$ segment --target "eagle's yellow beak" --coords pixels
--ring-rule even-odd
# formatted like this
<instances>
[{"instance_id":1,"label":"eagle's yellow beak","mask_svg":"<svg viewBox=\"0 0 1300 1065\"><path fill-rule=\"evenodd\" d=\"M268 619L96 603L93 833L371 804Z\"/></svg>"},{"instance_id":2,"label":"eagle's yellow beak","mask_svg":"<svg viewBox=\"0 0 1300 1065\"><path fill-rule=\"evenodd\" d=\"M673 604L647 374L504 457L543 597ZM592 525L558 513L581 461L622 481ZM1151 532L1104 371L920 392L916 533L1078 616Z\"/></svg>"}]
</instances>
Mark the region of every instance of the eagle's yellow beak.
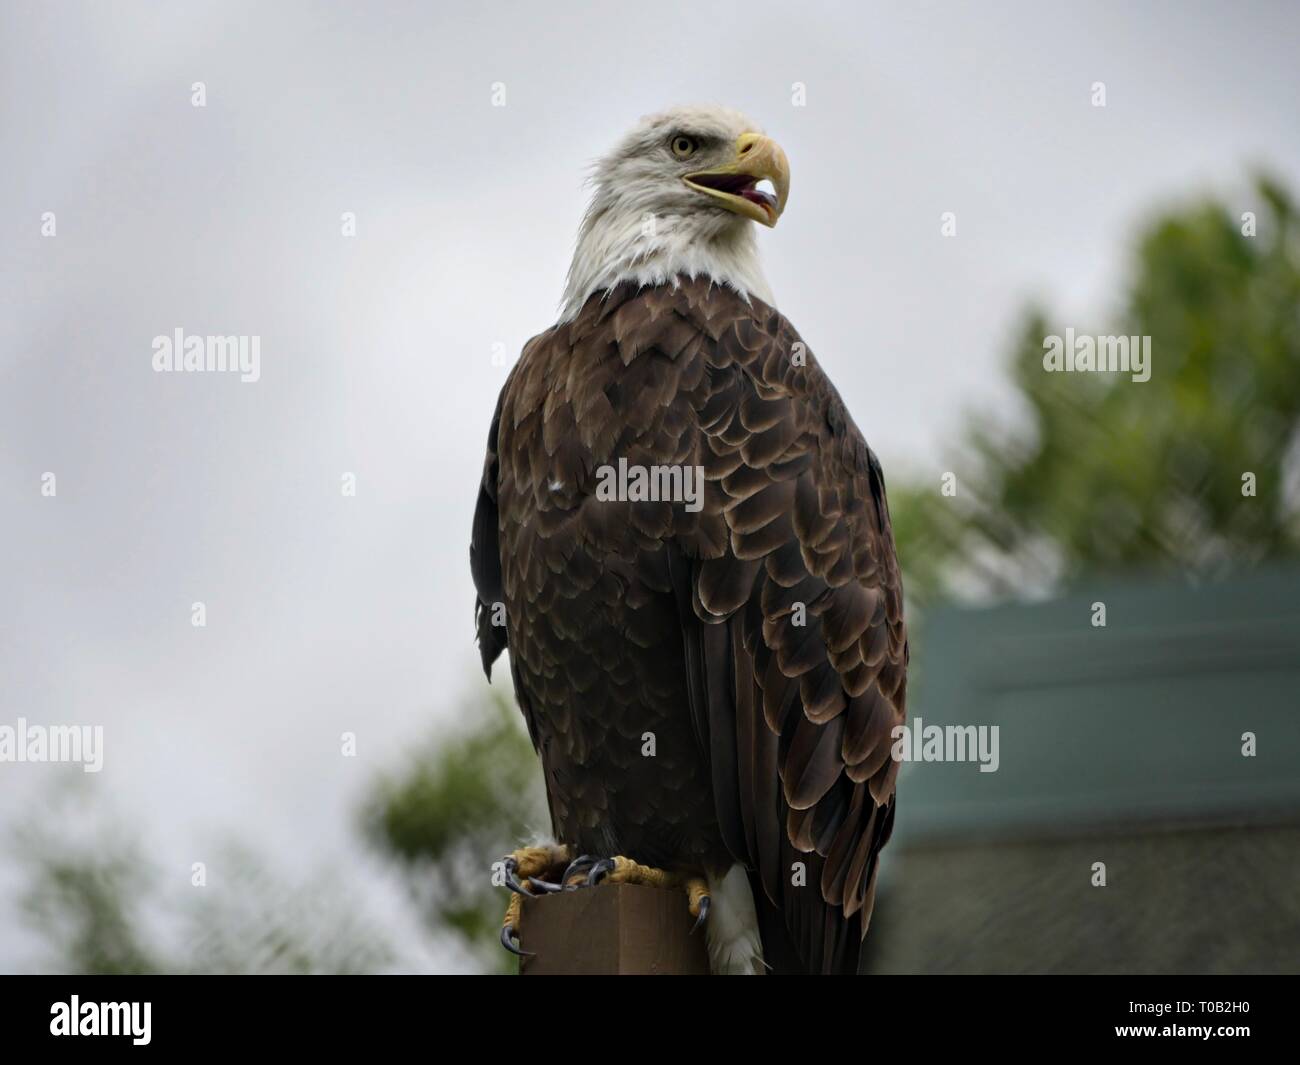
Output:
<instances>
[{"instance_id":1,"label":"eagle's yellow beak","mask_svg":"<svg viewBox=\"0 0 1300 1065\"><path fill-rule=\"evenodd\" d=\"M720 200L728 209L770 227L775 225L785 207L789 190L789 165L784 151L774 140L761 134L745 133L737 139L735 160L725 166L686 175L683 179L688 186ZM773 192L758 188L758 183L764 180L771 181Z\"/></svg>"}]
</instances>

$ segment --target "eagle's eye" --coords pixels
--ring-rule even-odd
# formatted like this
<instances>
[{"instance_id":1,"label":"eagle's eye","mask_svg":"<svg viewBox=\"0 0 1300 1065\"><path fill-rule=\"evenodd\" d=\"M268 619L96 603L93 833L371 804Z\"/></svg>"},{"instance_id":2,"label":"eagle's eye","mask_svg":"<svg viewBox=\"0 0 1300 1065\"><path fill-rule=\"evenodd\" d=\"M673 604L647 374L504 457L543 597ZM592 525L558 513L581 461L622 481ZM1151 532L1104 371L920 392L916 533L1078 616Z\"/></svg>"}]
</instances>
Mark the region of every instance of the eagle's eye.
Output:
<instances>
[{"instance_id":1,"label":"eagle's eye","mask_svg":"<svg viewBox=\"0 0 1300 1065\"><path fill-rule=\"evenodd\" d=\"M671 150L676 157L683 160L691 157L698 150L698 142L689 136L677 135L671 140Z\"/></svg>"}]
</instances>

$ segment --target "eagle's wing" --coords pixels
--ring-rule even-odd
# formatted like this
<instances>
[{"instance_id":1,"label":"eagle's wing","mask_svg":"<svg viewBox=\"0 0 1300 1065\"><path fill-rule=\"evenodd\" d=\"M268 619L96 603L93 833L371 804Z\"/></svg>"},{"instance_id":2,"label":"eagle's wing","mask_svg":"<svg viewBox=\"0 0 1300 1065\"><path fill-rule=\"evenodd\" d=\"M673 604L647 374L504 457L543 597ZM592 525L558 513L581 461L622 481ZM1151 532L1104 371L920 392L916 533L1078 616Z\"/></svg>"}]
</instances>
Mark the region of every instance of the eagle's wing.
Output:
<instances>
[{"instance_id":1,"label":"eagle's wing","mask_svg":"<svg viewBox=\"0 0 1300 1065\"><path fill-rule=\"evenodd\" d=\"M475 620L481 657L484 670L490 681L492 664L507 644L507 630L496 615L496 605L503 602L502 570L499 545L498 512L498 485L499 473L498 440L502 404L509 384L499 396L490 427L484 464L473 521L470 550L471 572L476 591Z\"/></svg>"},{"instance_id":2,"label":"eagle's wing","mask_svg":"<svg viewBox=\"0 0 1300 1065\"><path fill-rule=\"evenodd\" d=\"M741 317L692 315L706 330L696 351L706 364L707 387L697 393L700 454L708 485L701 526L715 513L726 523L723 553L714 557L688 542L670 553L683 623L692 711L707 745L719 820L729 850L752 869L768 901L782 912L793 945L810 971L854 971L873 904L878 857L892 830L897 762L890 757L893 728L905 720L907 646L902 589L881 470L833 387L784 316L758 302ZM675 298L700 301L700 288L687 285Z\"/></svg>"},{"instance_id":3,"label":"eagle's wing","mask_svg":"<svg viewBox=\"0 0 1300 1065\"><path fill-rule=\"evenodd\" d=\"M508 644L508 630L504 622L504 584L500 548L499 503L500 470L499 443L502 412L518 367L510 373L501 391L490 426L482 476L473 521L470 550L471 572L476 591L475 618L478 643L484 671L490 682L492 665ZM524 719L534 750L540 750L540 732L531 700L512 659L510 664L516 700ZM555 797L547 787L547 801L554 833L556 822Z\"/></svg>"}]
</instances>

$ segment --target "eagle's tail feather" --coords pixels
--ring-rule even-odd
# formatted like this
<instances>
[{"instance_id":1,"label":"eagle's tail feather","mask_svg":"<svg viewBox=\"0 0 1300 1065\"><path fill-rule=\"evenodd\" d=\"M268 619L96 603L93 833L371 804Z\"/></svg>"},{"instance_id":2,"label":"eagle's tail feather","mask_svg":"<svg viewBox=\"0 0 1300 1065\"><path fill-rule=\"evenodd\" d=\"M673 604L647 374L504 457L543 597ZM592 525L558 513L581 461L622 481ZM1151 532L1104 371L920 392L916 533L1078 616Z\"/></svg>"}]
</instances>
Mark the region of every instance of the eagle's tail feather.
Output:
<instances>
[{"instance_id":1,"label":"eagle's tail feather","mask_svg":"<svg viewBox=\"0 0 1300 1065\"><path fill-rule=\"evenodd\" d=\"M711 971L715 975L761 975L765 967L762 942L752 889L744 868L736 863L721 877L710 875L708 879L711 900L708 920L705 926Z\"/></svg>"}]
</instances>

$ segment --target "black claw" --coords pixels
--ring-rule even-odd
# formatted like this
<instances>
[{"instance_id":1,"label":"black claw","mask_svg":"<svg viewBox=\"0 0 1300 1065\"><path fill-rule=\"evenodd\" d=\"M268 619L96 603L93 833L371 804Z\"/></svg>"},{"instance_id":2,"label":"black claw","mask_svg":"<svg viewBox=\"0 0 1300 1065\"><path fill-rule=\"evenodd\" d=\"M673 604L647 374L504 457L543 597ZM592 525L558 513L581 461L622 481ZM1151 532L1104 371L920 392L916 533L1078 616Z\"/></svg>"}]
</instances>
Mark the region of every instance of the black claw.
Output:
<instances>
[{"instance_id":1,"label":"black claw","mask_svg":"<svg viewBox=\"0 0 1300 1065\"><path fill-rule=\"evenodd\" d=\"M586 880L587 886L595 886L606 876L616 868L616 864L612 859L606 858L598 861L593 865L588 874Z\"/></svg>"},{"instance_id":2,"label":"black claw","mask_svg":"<svg viewBox=\"0 0 1300 1065\"><path fill-rule=\"evenodd\" d=\"M699 906L699 913L690 933L693 934L701 928L705 923L707 919L711 903L709 896L703 896L700 901Z\"/></svg>"},{"instance_id":3,"label":"black claw","mask_svg":"<svg viewBox=\"0 0 1300 1065\"><path fill-rule=\"evenodd\" d=\"M517 956L522 957L532 957L535 953L525 951L514 941L515 929L513 925L504 925L501 930L500 941L503 947Z\"/></svg>"},{"instance_id":4,"label":"black claw","mask_svg":"<svg viewBox=\"0 0 1300 1065\"><path fill-rule=\"evenodd\" d=\"M529 879L528 884L532 887L540 889L543 893L555 893L563 890L563 885L551 882L534 877Z\"/></svg>"},{"instance_id":5,"label":"black claw","mask_svg":"<svg viewBox=\"0 0 1300 1065\"><path fill-rule=\"evenodd\" d=\"M561 877L561 886L567 890L576 890L580 885L569 885L570 878L582 874L591 866L597 863L599 859L591 855L581 855L570 863Z\"/></svg>"},{"instance_id":6,"label":"black claw","mask_svg":"<svg viewBox=\"0 0 1300 1065\"><path fill-rule=\"evenodd\" d=\"M516 893L532 897L534 893L517 877L517 860L512 856L507 856L504 860L505 877L507 886Z\"/></svg>"}]
</instances>

